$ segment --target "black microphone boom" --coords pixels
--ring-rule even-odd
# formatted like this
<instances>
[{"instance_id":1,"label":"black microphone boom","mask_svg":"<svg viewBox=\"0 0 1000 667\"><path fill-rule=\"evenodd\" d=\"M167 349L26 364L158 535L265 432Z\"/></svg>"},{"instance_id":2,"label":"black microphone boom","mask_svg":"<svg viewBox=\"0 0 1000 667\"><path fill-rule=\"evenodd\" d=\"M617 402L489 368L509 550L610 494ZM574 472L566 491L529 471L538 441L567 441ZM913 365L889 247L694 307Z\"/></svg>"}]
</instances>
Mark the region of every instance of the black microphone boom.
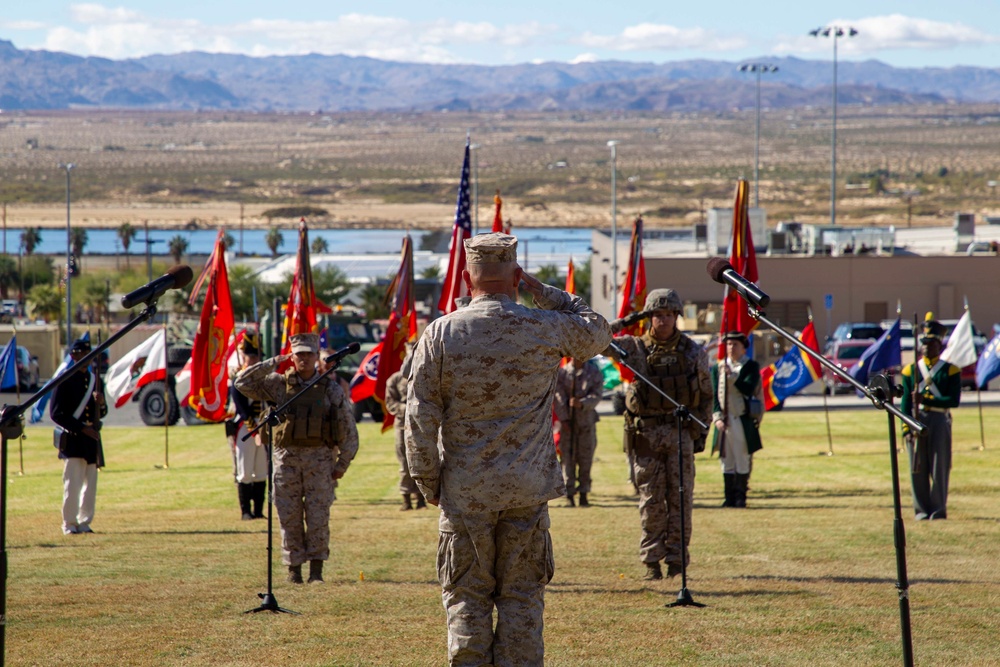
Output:
<instances>
[{"instance_id":1,"label":"black microphone boom","mask_svg":"<svg viewBox=\"0 0 1000 667\"><path fill-rule=\"evenodd\" d=\"M707 267L708 274L715 282L727 284L734 289L745 299L747 303L759 309L767 308L771 298L756 285L737 273L731 264L724 259L717 257L709 260Z\"/></svg>"},{"instance_id":2,"label":"black microphone boom","mask_svg":"<svg viewBox=\"0 0 1000 667\"><path fill-rule=\"evenodd\" d=\"M357 341L352 343L328 356L323 360L327 364L337 364L345 357L360 351L360 345Z\"/></svg>"},{"instance_id":3,"label":"black microphone boom","mask_svg":"<svg viewBox=\"0 0 1000 667\"><path fill-rule=\"evenodd\" d=\"M166 274L123 296L121 300L122 306L128 310L142 304L149 304L155 301L169 289L178 289L187 285L193 278L192 269L186 265L178 265L171 268Z\"/></svg>"}]
</instances>

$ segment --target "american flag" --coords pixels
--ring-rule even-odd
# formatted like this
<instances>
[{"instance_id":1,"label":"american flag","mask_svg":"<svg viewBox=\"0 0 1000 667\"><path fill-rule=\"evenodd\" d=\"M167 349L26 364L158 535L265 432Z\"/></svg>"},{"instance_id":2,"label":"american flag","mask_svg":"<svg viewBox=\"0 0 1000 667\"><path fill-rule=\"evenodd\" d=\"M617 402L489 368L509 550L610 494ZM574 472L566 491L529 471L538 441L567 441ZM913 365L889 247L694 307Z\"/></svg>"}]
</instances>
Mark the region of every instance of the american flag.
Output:
<instances>
[{"instance_id":1,"label":"american flag","mask_svg":"<svg viewBox=\"0 0 1000 667\"><path fill-rule=\"evenodd\" d=\"M466 265L464 245L464 240L470 238L472 231L470 193L470 143L467 139L461 176L457 199L455 221L449 248L449 261L447 274L444 281L438 307L445 315L457 309L455 299L468 294L462 275Z\"/></svg>"}]
</instances>

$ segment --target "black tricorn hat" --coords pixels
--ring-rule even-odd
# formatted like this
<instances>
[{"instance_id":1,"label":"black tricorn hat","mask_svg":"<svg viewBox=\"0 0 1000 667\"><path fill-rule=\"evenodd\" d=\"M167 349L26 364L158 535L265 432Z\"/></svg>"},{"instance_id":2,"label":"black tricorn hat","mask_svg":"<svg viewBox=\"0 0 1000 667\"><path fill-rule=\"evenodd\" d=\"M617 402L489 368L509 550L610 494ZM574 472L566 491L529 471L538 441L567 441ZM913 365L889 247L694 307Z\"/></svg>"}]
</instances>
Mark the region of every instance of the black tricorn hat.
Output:
<instances>
[{"instance_id":1,"label":"black tricorn hat","mask_svg":"<svg viewBox=\"0 0 1000 667\"><path fill-rule=\"evenodd\" d=\"M748 337L738 330L733 330L726 333L723 338L724 341L739 341L744 347L744 348L748 347Z\"/></svg>"}]
</instances>

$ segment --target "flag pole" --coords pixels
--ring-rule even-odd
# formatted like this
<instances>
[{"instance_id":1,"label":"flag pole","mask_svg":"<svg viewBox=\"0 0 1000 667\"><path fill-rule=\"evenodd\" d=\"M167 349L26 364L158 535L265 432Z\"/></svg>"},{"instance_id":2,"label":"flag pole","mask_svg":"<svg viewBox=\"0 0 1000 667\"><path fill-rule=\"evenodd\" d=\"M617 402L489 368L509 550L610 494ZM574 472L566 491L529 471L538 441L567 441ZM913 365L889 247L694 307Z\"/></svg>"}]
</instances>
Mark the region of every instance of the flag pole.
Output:
<instances>
[{"instance_id":1,"label":"flag pole","mask_svg":"<svg viewBox=\"0 0 1000 667\"><path fill-rule=\"evenodd\" d=\"M13 327L13 337L15 341L15 345L13 351L13 358L15 373L15 384L17 399L17 404L21 403L20 381L16 358L17 353L16 338L16 326ZM25 436L23 429L18 439L19 445L19 467L18 476L24 476L23 451L23 443Z\"/></svg>"},{"instance_id":2,"label":"flag pole","mask_svg":"<svg viewBox=\"0 0 1000 667\"><path fill-rule=\"evenodd\" d=\"M827 397L827 389L825 381L824 386L822 391L823 399L824 412L828 444L828 448L827 452L820 452L819 455L825 455L829 457L835 456L834 455L832 440L832 434L829 415L829 411ZM810 306L807 310L808 316L808 320L811 324L813 321L813 314Z\"/></svg>"},{"instance_id":3,"label":"flag pole","mask_svg":"<svg viewBox=\"0 0 1000 667\"><path fill-rule=\"evenodd\" d=\"M978 411L980 429L981 441L978 451L985 451L985 438L981 394L981 392L978 381L976 381L976 387ZM964 305L964 310L967 314L969 310L967 295L963 295ZM971 315L969 324L971 329Z\"/></svg>"},{"instance_id":4,"label":"flag pole","mask_svg":"<svg viewBox=\"0 0 1000 667\"><path fill-rule=\"evenodd\" d=\"M169 425L170 414L169 391L169 378L165 378L164 387L164 459L162 469L169 469ZM167 327L166 318L164 318L163 326L164 338L164 352L166 352L166 329ZM169 365L168 367L168 375L169 373Z\"/></svg>"}]
</instances>

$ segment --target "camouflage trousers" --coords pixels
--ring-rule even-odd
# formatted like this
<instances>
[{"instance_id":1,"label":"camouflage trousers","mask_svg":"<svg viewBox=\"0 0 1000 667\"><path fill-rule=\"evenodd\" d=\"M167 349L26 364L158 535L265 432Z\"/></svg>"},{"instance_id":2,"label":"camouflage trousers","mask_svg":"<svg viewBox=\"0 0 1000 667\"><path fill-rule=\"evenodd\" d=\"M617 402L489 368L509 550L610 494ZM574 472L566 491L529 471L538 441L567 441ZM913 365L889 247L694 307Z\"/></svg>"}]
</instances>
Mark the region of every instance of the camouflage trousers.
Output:
<instances>
[{"instance_id":1,"label":"camouflage trousers","mask_svg":"<svg viewBox=\"0 0 1000 667\"><path fill-rule=\"evenodd\" d=\"M450 665L542 666L544 655L543 631L544 589L555 572L547 503L495 512L476 512L460 514L440 513L437 568L448 625L448 656ZM493 613L496 608L496 623L494 628Z\"/></svg>"},{"instance_id":2,"label":"camouflage trousers","mask_svg":"<svg viewBox=\"0 0 1000 667\"><path fill-rule=\"evenodd\" d=\"M681 565L681 501L677 430L670 424L649 429L643 432L649 442L651 451L637 452L633 458L633 471L639 491L639 506L642 528L640 547L640 560L646 564L662 560L668 564ZM683 552L688 563L690 558L687 548L691 540L694 479L695 475L693 445L690 435L684 431L682 435L684 487L683 499L684 527Z\"/></svg>"},{"instance_id":3,"label":"camouflage trousers","mask_svg":"<svg viewBox=\"0 0 1000 667\"><path fill-rule=\"evenodd\" d=\"M569 494L582 493L591 493L591 470L597 443L595 424L584 423L574 428L572 434L568 432L560 435L560 447L562 451L562 466L565 485Z\"/></svg>"},{"instance_id":4,"label":"camouflage trousers","mask_svg":"<svg viewBox=\"0 0 1000 667\"><path fill-rule=\"evenodd\" d=\"M399 492L402 494L420 494L419 490L410 473L405 450L404 429L398 419L395 426L395 450L396 456L400 464L400 475Z\"/></svg>"},{"instance_id":5,"label":"camouflage trousers","mask_svg":"<svg viewBox=\"0 0 1000 667\"><path fill-rule=\"evenodd\" d=\"M307 561L328 559L330 533L329 528L330 508L334 499L334 481L332 477L334 463L332 450L322 446L299 448L274 447L273 491L274 507L278 515L282 542L282 562L287 565L300 565Z\"/></svg>"}]
</instances>

